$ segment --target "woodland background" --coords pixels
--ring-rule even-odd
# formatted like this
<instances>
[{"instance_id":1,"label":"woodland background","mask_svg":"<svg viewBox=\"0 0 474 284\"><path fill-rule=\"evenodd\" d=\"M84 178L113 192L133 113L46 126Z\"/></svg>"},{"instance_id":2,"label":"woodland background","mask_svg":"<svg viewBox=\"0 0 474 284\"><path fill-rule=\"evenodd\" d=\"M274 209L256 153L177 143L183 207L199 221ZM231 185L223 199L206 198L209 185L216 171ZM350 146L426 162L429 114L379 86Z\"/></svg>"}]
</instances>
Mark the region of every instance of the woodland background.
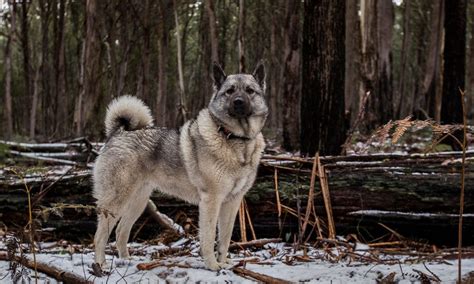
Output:
<instances>
[{"instance_id":1,"label":"woodland background","mask_svg":"<svg viewBox=\"0 0 474 284\"><path fill-rule=\"evenodd\" d=\"M350 128L366 134L386 122L411 115L420 119L431 118L442 123L461 123L462 119L460 90L466 90L468 118L472 120L474 112L474 0L407 0L403 1L381 0L261 1L235 0L202 1L190 0L128 1L26 0L3 0L0 7L0 58L1 138L17 140L54 141L86 135L98 141L104 137L103 121L107 104L115 97L130 94L140 97L152 108L158 126L177 127L205 106L212 93L211 62L220 62L227 72L251 72L258 61L263 58L267 68L267 96L271 110L265 134L286 150L312 154L317 150L324 154L338 154ZM357 123L361 105L367 93L364 115Z\"/></svg>"}]
</instances>

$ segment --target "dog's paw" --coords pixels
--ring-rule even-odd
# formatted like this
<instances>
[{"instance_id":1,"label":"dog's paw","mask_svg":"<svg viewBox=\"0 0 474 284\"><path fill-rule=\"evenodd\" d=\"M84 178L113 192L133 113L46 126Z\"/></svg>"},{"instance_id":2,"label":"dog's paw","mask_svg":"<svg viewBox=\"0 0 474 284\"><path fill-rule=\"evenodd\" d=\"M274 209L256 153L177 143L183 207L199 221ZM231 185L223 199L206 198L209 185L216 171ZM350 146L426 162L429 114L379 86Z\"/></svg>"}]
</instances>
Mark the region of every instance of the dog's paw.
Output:
<instances>
[{"instance_id":1,"label":"dog's paw","mask_svg":"<svg viewBox=\"0 0 474 284\"><path fill-rule=\"evenodd\" d=\"M205 266L206 264L207 269L214 271L218 271L222 269L224 269L225 268L221 266L223 265L219 263L215 260L213 261L205 261Z\"/></svg>"},{"instance_id":2,"label":"dog's paw","mask_svg":"<svg viewBox=\"0 0 474 284\"><path fill-rule=\"evenodd\" d=\"M222 269L229 269L233 267L234 265L234 263L228 259L224 262L218 262L218 264L221 268Z\"/></svg>"}]
</instances>

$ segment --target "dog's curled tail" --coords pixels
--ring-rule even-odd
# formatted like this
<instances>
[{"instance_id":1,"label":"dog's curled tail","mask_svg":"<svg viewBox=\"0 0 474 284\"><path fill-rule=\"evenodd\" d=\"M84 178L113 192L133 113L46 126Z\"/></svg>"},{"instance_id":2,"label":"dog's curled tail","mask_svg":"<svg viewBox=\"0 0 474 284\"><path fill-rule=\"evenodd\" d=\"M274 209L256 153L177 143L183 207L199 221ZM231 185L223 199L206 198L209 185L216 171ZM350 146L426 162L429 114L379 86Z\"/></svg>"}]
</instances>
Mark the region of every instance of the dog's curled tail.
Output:
<instances>
[{"instance_id":1,"label":"dog's curled tail","mask_svg":"<svg viewBox=\"0 0 474 284\"><path fill-rule=\"evenodd\" d=\"M106 136L109 137L116 131L121 128L128 131L140 129L149 126L153 126L153 120L150 109L141 100L136 97L125 95L127 96L122 96L115 99L108 105L105 120Z\"/></svg>"}]
</instances>

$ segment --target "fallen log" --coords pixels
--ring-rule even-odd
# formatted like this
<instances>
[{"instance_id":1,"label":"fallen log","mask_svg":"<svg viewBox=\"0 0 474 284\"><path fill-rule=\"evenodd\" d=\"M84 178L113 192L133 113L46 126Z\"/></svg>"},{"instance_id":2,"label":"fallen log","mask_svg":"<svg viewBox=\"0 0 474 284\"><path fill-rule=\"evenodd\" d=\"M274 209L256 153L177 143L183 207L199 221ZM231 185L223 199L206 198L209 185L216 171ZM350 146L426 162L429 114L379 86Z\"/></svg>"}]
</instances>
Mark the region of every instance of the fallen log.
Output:
<instances>
[{"instance_id":1,"label":"fallen log","mask_svg":"<svg viewBox=\"0 0 474 284\"><path fill-rule=\"evenodd\" d=\"M74 273L62 270L59 268L45 263L36 261L36 262L32 261L25 257L21 258L17 256L13 256L13 258L9 257L7 253L0 253L0 261L15 261L28 268L45 274L57 280L57 281L61 281L65 283L77 283L92 284L93 282L86 279Z\"/></svg>"},{"instance_id":2,"label":"fallen log","mask_svg":"<svg viewBox=\"0 0 474 284\"><path fill-rule=\"evenodd\" d=\"M454 244L456 239L455 228L457 220L460 180L461 152L444 152L444 153L421 155L383 154L359 156L320 157L327 174L327 188L330 193L334 222L337 234L359 233L368 241L388 232L377 224L382 222L409 237L426 239L439 244ZM266 155L262 161L256 183L246 196L250 215L258 238L283 236L285 241L291 240L284 237L298 231L297 218L278 210L284 206L297 209L296 200L300 200L301 208L305 208L309 192L313 160L297 157L270 156ZM90 170L85 169L80 173L77 168L57 181L64 172L49 166L43 167L46 171L24 175L32 191L33 197L49 185L56 182L41 202L40 206L51 207L55 204L67 202L71 204L92 205ZM0 213L8 226L14 226L9 220L25 220L26 200L23 181L7 168L0 169ZM68 209L60 217L52 216L43 222L43 226L68 229L78 236L94 233L96 220L85 212ZM474 151L468 151L467 156L466 173L465 220L464 231L467 236L474 235L474 219L469 214L474 214L474 165L471 161L474 157ZM175 216L181 211L197 222L197 207L155 192L152 196L153 202L158 205L158 210L170 216ZM314 203L318 217L327 216L318 177L314 185ZM158 232L152 224L147 224L139 234L145 238L152 236ZM372 214L375 210L387 212L400 212L404 214ZM274 204L276 194L275 181L277 181L278 199L280 206ZM474 239L466 237L466 244L474 244ZM310 219L308 224L314 224L314 219ZM136 226L142 226L142 218ZM78 230L80 225L84 225L84 229ZM413 217L425 213L429 215ZM235 234L239 234L237 226ZM300 212L303 219L305 214ZM274 171L278 167L277 175Z\"/></svg>"}]
</instances>

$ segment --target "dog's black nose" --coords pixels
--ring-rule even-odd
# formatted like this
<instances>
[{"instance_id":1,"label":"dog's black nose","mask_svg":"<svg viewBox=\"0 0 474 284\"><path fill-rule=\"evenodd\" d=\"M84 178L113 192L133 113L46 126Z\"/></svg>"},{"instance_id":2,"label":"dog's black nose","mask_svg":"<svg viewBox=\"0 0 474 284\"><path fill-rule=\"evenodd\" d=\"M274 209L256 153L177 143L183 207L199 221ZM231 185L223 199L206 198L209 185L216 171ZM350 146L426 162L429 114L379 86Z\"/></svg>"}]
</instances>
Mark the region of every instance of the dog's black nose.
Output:
<instances>
[{"instance_id":1,"label":"dog's black nose","mask_svg":"<svg viewBox=\"0 0 474 284\"><path fill-rule=\"evenodd\" d=\"M236 117L241 118L248 116L249 112L249 107L244 97L238 96L234 98L232 105L232 115Z\"/></svg>"},{"instance_id":2,"label":"dog's black nose","mask_svg":"<svg viewBox=\"0 0 474 284\"><path fill-rule=\"evenodd\" d=\"M234 101L234 106L236 107L240 107L244 105L244 101L241 97L237 97Z\"/></svg>"}]
</instances>

